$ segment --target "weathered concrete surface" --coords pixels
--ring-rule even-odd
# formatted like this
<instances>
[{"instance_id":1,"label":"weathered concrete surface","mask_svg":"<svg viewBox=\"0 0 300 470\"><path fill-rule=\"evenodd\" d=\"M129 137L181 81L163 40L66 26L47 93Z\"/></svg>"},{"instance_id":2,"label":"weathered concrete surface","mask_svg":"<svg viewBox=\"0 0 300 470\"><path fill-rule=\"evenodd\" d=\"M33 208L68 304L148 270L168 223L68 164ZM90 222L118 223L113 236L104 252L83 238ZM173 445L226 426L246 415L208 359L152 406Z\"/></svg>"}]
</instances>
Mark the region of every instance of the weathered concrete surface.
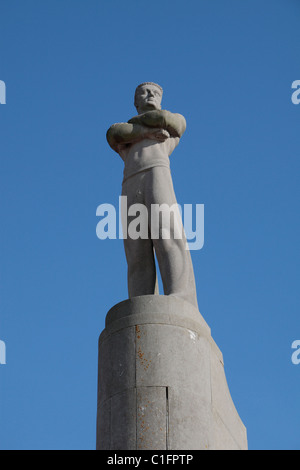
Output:
<instances>
[{"instance_id":1,"label":"weathered concrete surface","mask_svg":"<svg viewBox=\"0 0 300 470\"><path fill-rule=\"evenodd\" d=\"M99 371L98 394L97 449L110 450L196 450L247 449L247 441L246 430L233 404L225 377L222 354L211 337L210 329L196 308L191 304L174 296L149 295L138 297L122 302L111 309L106 317L106 327L99 339Z\"/></svg>"}]
</instances>

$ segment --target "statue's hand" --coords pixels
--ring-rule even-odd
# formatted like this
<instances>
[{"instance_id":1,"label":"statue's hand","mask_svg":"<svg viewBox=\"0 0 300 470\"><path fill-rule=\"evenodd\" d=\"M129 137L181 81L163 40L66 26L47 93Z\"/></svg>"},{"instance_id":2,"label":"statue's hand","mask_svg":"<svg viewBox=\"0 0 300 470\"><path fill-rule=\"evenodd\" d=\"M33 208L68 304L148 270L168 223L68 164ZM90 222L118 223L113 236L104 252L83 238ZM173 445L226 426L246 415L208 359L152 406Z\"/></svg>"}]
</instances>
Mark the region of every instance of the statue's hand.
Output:
<instances>
[{"instance_id":1,"label":"statue's hand","mask_svg":"<svg viewBox=\"0 0 300 470\"><path fill-rule=\"evenodd\" d=\"M149 133L148 139L156 140L160 142L163 142L170 138L170 135L168 131L164 129L153 129L154 132Z\"/></svg>"}]
</instances>

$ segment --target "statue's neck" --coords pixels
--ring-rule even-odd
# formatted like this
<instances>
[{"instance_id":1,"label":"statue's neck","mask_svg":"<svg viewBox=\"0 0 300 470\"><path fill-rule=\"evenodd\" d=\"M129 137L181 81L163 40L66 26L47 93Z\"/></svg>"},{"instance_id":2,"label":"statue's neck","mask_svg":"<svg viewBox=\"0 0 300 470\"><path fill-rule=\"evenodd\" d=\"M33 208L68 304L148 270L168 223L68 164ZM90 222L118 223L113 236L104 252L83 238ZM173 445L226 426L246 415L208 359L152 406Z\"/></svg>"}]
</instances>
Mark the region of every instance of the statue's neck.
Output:
<instances>
[{"instance_id":1,"label":"statue's neck","mask_svg":"<svg viewBox=\"0 0 300 470\"><path fill-rule=\"evenodd\" d=\"M149 111L153 111L157 109L158 108L156 108L151 105L146 105L142 107L141 107L137 110L139 115Z\"/></svg>"}]
</instances>

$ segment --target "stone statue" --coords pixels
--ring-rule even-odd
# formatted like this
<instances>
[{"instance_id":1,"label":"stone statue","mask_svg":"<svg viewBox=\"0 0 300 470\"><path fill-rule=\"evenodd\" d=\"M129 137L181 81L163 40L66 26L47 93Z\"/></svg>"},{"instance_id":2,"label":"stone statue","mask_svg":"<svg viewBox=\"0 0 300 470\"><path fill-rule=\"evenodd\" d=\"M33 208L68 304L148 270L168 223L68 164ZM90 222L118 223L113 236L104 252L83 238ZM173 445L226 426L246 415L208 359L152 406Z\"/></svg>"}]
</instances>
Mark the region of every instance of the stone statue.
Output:
<instances>
[{"instance_id":1,"label":"stone statue","mask_svg":"<svg viewBox=\"0 0 300 470\"><path fill-rule=\"evenodd\" d=\"M169 157L177 146L186 128L186 122L184 116L161 109L161 105L163 90L158 84L147 82L137 86L134 103L138 113L126 123L120 123L112 125L107 132L107 139L109 144L121 157L125 165L122 189L122 196L126 196L128 208L135 204L141 204L147 208L149 214L153 208L161 210L158 227L153 227L154 222L152 216L148 221L149 230L146 237L124 237L125 252L128 265L128 289L130 298L145 295L158 293L155 260L155 253L160 271L165 295L171 295L183 298L198 308L193 267L183 228L180 213L172 211L173 218L171 222L171 208L177 205L171 175ZM152 236L154 228L158 229L158 236ZM164 217L165 210L169 208L169 217ZM128 226L133 217L128 216L127 222ZM178 237L178 226L180 233Z\"/></svg>"}]
</instances>

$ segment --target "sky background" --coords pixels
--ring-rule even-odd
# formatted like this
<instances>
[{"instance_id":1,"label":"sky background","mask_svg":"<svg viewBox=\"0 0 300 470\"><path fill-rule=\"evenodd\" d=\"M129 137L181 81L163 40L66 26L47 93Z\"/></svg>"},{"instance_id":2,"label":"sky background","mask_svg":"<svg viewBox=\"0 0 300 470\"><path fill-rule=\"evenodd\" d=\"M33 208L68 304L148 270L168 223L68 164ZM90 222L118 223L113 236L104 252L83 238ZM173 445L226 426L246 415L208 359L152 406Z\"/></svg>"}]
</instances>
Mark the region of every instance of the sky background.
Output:
<instances>
[{"instance_id":1,"label":"sky background","mask_svg":"<svg viewBox=\"0 0 300 470\"><path fill-rule=\"evenodd\" d=\"M300 339L299 302L299 192L300 106L291 104L292 82L300 79L300 0L154 0L150 2L82 0L0 0L0 77L7 85L7 104L0 106L0 339L6 342L8 364L0 366L0 449L94 449L96 436L97 364L97 343L108 309L127 298L126 264L122 240L99 240L96 235L96 208L103 203L118 205L124 163L107 145L105 134L111 123L126 121L136 113L133 103L134 88L143 81L157 81L164 89L163 107L186 116L187 130L170 161L178 203L205 205L205 243L202 250L192 252L200 311L211 328L213 337L223 354L226 374L232 398L247 429L250 449L300 449L299 425L300 417L299 394L300 366L292 365L292 341Z\"/></svg>"}]
</instances>

